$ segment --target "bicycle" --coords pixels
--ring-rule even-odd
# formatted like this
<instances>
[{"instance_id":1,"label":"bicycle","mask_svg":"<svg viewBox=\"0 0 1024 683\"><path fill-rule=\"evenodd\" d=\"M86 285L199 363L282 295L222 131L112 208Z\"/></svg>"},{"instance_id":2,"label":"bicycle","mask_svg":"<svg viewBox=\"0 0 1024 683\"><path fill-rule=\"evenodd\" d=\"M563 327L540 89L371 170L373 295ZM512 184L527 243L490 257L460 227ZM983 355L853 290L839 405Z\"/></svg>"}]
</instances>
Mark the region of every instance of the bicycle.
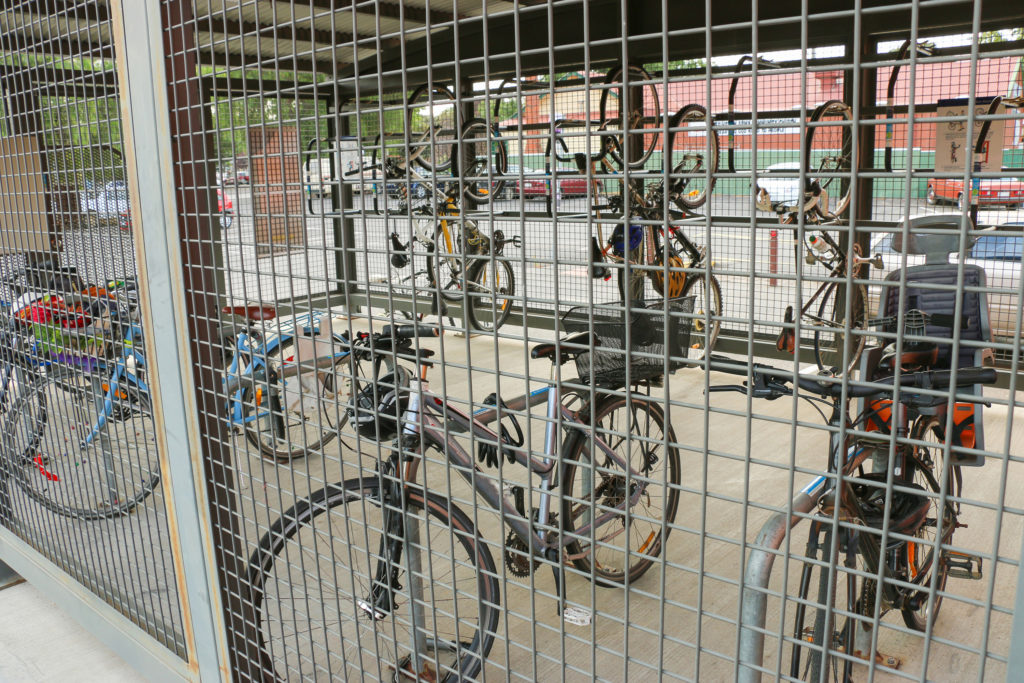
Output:
<instances>
[{"instance_id":1,"label":"bicycle","mask_svg":"<svg viewBox=\"0 0 1024 683\"><path fill-rule=\"evenodd\" d=\"M669 177L669 192L664 191L664 179L657 180L644 195L640 191L643 181L639 179L624 181L611 151L617 144L606 130L599 128L595 132L599 139L597 152L571 152L564 136L556 133L548 143L548 162L573 162L581 175L589 179L590 210L597 233L591 240L590 256L592 277L610 279L610 271L603 263L607 261L622 266L616 268L620 297L641 301L659 296L667 298L694 297L696 318L691 332L692 348L705 352L714 347L720 330L723 307L721 288L706 247L699 246L688 237L678 222L688 216L688 211L705 202L713 182L702 190L687 189L697 178L704 178L702 153L683 154ZM685 133L683 122L707 116L700 105L686 105L673 117L669 142L670 150L677 134ZM642 220L644 224L630 224L627 239L623 216L628 201L630 217ZM717 170L717 135L712 131L712 149L711 174ZM666 194L682 211L664 210ZM583 122L559 121L555 126L576 127L586 126ZM607 222L615 226L606 241L603 227ZM646 280L651 282L652 293L646 290ZM548 201L551 209L552 196L549 192Z\"/></svg>"},{"instance_id":2,"label":"bicycle","mask_svg":"<svg viewBox=\"0 0 1024 683\"><path fill-rule=\"evenodd\" d=\"M456 303L466 301L465 316L469 327L487 332L496 331L511 315L515 286L514 270L508 259L502 257L506 245L521 247L523 242L519 236L507 239L502 231L495 229L490 238L481 231L476 221L462 216L458 203L459 194L475 204L488 202L500 192L502 180L495 180L489 166L479 160L495 158L499 167L507 160L503 143L495 143L483 120L473 119L464 126L460 138L461 151L451 154L460 161L453 163L457 171L461 162L467 171L445 190L435 180L422 176L411 167L411 162L419 158L416 152L405 157L387 156L378 164L378 146L374 147L371 160L374 169L381 168L385 179L408 177L428 190L419 205L413 205L413 198L405 197L410 203L401 208L412 220L411 240L404 242L395 230L390 233L390 262L394 268L404 268L414 259L413 244L425 246L425 268L414 267L411 277L415 291L434 291L433 312L443 314L447 311L444 301ZM417 280L422 276L426 277L425 283Z\"/></svg>"},{"instance_id":3,"label":"bicycle","mask_svg":"<svg viewBox=\"0 0 1024 683\"><path fill-rule=\"evenodd\" d=\"M981 559L951 551L952 536L958 525L959 505L952 499L959 495L959 473L942 459L947 424L924 409L945 404L948 398L934 393L950 386L951 372L920 369L899 374L899 391L894 393L894 376L875 377L873 385L849 385L845 387L832 376L797 376L768 366L712 357L709 369L748 377L744 385L715 385L709 391L734 391L770 400L789 395L829 406L831 413L827 420L830 436L828 470L801 490L817 502L818 514L812 518L796 602L789 675L795 679L817 681L830 670L836 680L851 681L852 664L870 656L871 623L891 609L899 609L906 626L922 632L937 617L947 577L980 578ZM957 388L996 382L996 372L989 368L959 368L956 379ZM846 581L845 623L837 628L835 603L840 592L836 572L841 553ZM868 406L851 421L847 402L852 398L865 398ZM816 600L809 597L815 567L821 567ZM901 362L919 363L919 349L906 349ZM808 606L815 611L812 628L804 628ZM979 404L985 401L957 394L957 399ZM801 672L801 658L803 650L809 651L808 661ZM898 666L895 657L883 660L884 665ZM870 459L878 471L863 470ZM911 417L915 408L924 411ZM844 675L838 674L841 659Z\"/></svg>"},{"instance_id":4,"label":"bicycle","mask_svg":"<svg viewBox=\"0 0 1024 683\"><path fill-rule=\"evenodd\" d=\"M39 352L33 357L41 369L36 380L19 393L2 428L4 481L12 481L34 501L58 514L84 520L104 519L131 514L158 487L160 475L146 359L141 347L143 334L136 309L129 309L105 330L93 326L66 332L66 347L44 364ZM342 335L330 333L314 338L320 326L329 326L325 312L315 311L281 323L278 334L264 334L254 323L272 320L276 312L270 307L226 307L223 313L244 316L245 325L232 335L233 342L222 385L225 396L222 417L230 429L243 433L261 455L283 463L323 447L345 427L348 414L337 409L338 378L349 377L349 391L358 391L360 377L369 372L368 366L349 356L352 349L371 344L374 339L359 337L351 343ZM298 352L303 338L309 338L313 351Z\"/></svg>"},{"instance_id":5,"label":"bicycle","mask_svg":"<svg viewBox=\"0 0 1024 683\"><path fill-rule=\"evenodd\" d=\"M850 277L855 281L867 278L864 268L872 267L883 270L884 266L880 253L871 258L862 258L860 245L854 243L851 249L852 257L828 231L828 223L810 222L822 226L810 236L811 246L806 247L805 260L809 265L819 263L829 270L811 296L801 306L799 315L804 327L813 330L813 346L815 362L821 371L835 370L837 374L846 374L856 368L866 343L867 317L866 313L867 289L863 283L855 282L849 292L850 302L847 308L847 284L843 281L850 267ZM784 326L777 341L777 348L781 351L793 353L796 349L794 306L787 306L784 317ZM816 221L829 218L815 202L809 215L816 215ZM791 214L781 221L785 225L793 224L795 217ZM795 248L798 256L803 242L798 240ZM851 333L845 332L848 323Z\"/></svg>"},{"instance_id":6,"label":"bicycle","mask_svg":"<svg viewBox=\"0 0 1024 683\"><path fill-rule=\"evenodd\" d=\"M396 438L389 455L380 461L376 473L327 486L289 509L271 527L250 559L248 577L263 666L278 675L335 668L341 677L374 670L381 678L409 676L417 680L454 681L476 677L488 655L499 620L500 592L495 561L469 516L454 503L417 482L418 471L427 451L434 449L512 529L505 540L505 565L511 574L525 577L547 562L553 568L562 619L574 624L589 624L590 612L565 605L564 565L570 563L603 586L631 585L650 569L666 543L676 511L681 471L675 436L658 403L639 392L609 394L599 390L643 385L683 363L693 300L657 301L651 309L625 311L621 303L594 315L570 311L562 318L572 336L533 347L531 357L552 362L552 377L547 386L507 401L495 396L471 416L428 388L426 380L431 351L412 347L412 338L435 335L435 328L412 325L396 328L395 360L408 356L420 366L420 373L393 372L362 391L351 411L363 437L383 443ZM547 405L543 454L534 455L507 429L484 426L541 404ZM540 482L537 486L503 489L475 465L473 453L454 438L457 433L469 435L478 446L478 457L490 466L501 467L504 460L527 468ZM567 395L557 380L557 367L573 359L581 376ZM304 570L288 560L327 547L332 556L317 555ZM627 358L623 342L627 327L634 345ZM559 426L565 432L561 451L556 447ZM664 502L664 511L648 509Z\"/></svg>"}]
</instances>

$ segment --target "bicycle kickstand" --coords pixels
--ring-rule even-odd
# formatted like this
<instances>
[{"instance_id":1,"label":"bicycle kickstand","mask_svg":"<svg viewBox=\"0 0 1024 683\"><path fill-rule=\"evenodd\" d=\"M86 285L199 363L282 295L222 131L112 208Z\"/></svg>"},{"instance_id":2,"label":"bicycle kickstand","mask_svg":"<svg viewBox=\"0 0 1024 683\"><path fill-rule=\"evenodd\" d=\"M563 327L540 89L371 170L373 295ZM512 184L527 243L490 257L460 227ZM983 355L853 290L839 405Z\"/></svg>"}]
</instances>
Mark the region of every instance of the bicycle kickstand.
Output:
<instances>
[{"instance_id":1,"label":"bicycle kickstand","mask_svg":"<svg viewBox=\"0 0 1024 683\"><path fill-rule=\"evenodd\" d=\"M565 623L580 626L589 626L592 621L592 611L583 608L567 605L565 591L565 568L558 551L553 549L548 551L548 559L553 561L552 568L555 582L556 592L558 596L557 611Z\"/></svg>"}]
</instances>

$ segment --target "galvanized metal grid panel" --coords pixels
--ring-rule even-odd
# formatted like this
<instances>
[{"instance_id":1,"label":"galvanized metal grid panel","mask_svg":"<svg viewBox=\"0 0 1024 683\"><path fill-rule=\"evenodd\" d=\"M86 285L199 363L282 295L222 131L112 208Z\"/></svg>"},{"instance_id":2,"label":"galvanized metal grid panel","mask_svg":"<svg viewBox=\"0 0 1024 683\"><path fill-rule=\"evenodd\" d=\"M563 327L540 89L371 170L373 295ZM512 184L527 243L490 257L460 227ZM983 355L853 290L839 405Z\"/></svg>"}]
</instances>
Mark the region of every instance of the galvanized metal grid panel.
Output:
<instances>
[{"instance_id":1,"label":"galvanized metal grid panel","mask_svg":"<svg viewBox=\"0 0 1024 683\"><path fill-rule=\"evenodd\" d=\"M178 658L187 656L151 409L143 340L134 289L136 270L124 161L124 134L118 100L119 84L110 44L111 18L104 4L23 3L3 10L0 40L3 101L2 141L4 161L2 261L4 333L3 382L4 425L0 523L70 578L103 599Z\"/></svg>"},{"instance_id":2,"label":"galvanized metal grid panel","mask_svg":"<svg viewBox=\"0 0 1024 683\"><path fill-rule=\"evenodd\" d=\"M293 169L327 165L327 177L311 178L300 200L261 210L243 184L219 188L234 199L240 220L225 229L214 211L198 211L183 239L196 267L216 270L216 285L191 292L194 323L219 322L229 352L202 362L228 382L196 387L204 417L219 419L225 429L210 435L232 460L234 483L212 488L213 513L240 516L232 540L250 565L229 575L252 639L232 654L241 677L259 678L270 667L281 677L389 679L408 662L414 638L462 640L451 631L476 626L472 613L495 613L484 637L494 640L478 678L626 678L645 674L697 681L748 675L758 666L771 677L788 679L790 652L814 649L792 631L796 606L818 600L797 598L808 519L784 540L766 590L753 585L743 568L767 544L755 537L774 513L787 518L801 506L790 502L814 477L827 473L829 429L796 398L768 402L705 390L737 379L705 369L691 349L688 365L648 392L582 388L567 364L555 376L577 390L572 410L619 393L665 416L669 429L645 437L582 412L583 426L520 401L500 410L523 423L526 455L543 456L549 426L554 458L563 464L574 452L562 429L654 449L663 463L679 459L679 476L644 469L627 477L680 500L650 571L621 588L598 587L599 572L577 566L592 555L578 549L538 559L538 570L516 577L530 562L504 563L510 529L461 475L485 489L527 485L529 512L543 509L543 488L519 466L471 468L483 437L420 416L407 422L420 436L379 443L341 425L365 368L346 355L359 331L377 332L416 311L445 337L415 339L414 347L436 351L429 386L453 408L472 414L494 390L505 400L547 386L550 362L530 359L529 347L557 339L556 317L577 305L598 316L596 304L618 298L614 264L610 281L590 278L590 235L611 231L617 218L597 215L597 189L633 177L670 181L657 148L645 168L580 173L531 149L565 137L584 148L602 123L594 107L607 71L624 62L644 65L659 95L658 111L645 99L642 120L672 134L669 117L691 102L706 108L722 149L733 132L734 171L720 153L712 198L690 218L626 220L681 228L711 256L691 277L715 276L722 285L722 311L684 316L695 325L722 322L722 348L797 375L812 360L814 322L798 316L795 332L806 350L801 363L769 352L788 306L801 307L823 283L856 292L849 268L833 276L792 249L793 225L780 225L771 211L758 212L750 186L774 175L799 187L809 175L854 186L845 222L827 228L838 244L863 243L865 255L882 252L885 269L860 276L873 312L884 274L917 258L888 255L878 244L885 235L917 236L901 222L918 213L949 213L962 262L985 224L1017 216L982 208L976 229L950 207L924 208L920 186L936 176L922 152L908 168L905 149L926 150L936 125L927 92L939 78L972 97L1012 93L1003 60L1019 57L1019 17L1009 5L921 2L887 6L751 7L754 14L704 21L679 18L671 4L559 2L480 6L247 2L194 8L194 16L171 15L169 28L195 30L196 42L179 47L202 65L198 73L172 73L172 85L204 83L207 101L172 100L172 115L203 109L191 128L202 149L189 151L188 163L214 167L242 157L254 162L253 134L295 135L299 147L263 155ZM942 598L942 612L919 633L876 602L859 623L875 626L871 648L901 657L901 668L873 659L855 666L858 678L932 680L954 669L979 680L1003 674L1020 634L1009 630L1018 575L1020 511L1011 485L1016 472L1020 309L1019 260L985 259L986 284L965 285L966 268L929 291L962 303L979 291L988 295L996 344L977 343L954 333L955 349L994 347L1007 370L1008 389L985 389L983 468L963 468L963 491L947 469L928 500L955 502L962 527L943 548L982 558L983 580L930 585L925 599ZM453 235L519 237L502 255L460 255L458 264L512 265L514 316L496 332L470 335L461 310L480 296L457 292L446 316L431 310L435 285L420 272L434 256L436 217L422 213L421 187L457 189L446 220ZM432 116L453 112L497 126L515 171L486 169L486 182L516 181L519 193L472 208L460 196L470 180L463 171L408 166L389 178L364 167L366 159L433 154L464 134L442 126L422 152L425 117L406 120L406 99L424 82L450 87L453 101L427 99ZM855 150L852 169L822 174L799 164L811 113L826 98L849 102L853 121L820 128ZM886 113L882 99L895 49L902 39L935 38L933 56L906 55L893 105L894 169L883 171ZM329 363L277 385L256 377L261 362L283 374L304 342ZM558 491L536 524L553 536L567 531L562 502L598 503L597 492ZM400 479L388 465L390 455L414 456L419 472L406 497L387 500L376 488ZM845 588L850 571L841 552L818 562L836 575L835 619L848 617ZM561 620L551 567L564 568L567 605L593 614L590 626ZM613 546L663 514L641 506L598 545ZM277 316L247 325L240 316L212 314L221 305L277 306ZM744 52L776 61L741 69L731 123L727 91ZM392 605L371 589L382 568L397 571ZM295 115L222 120L224 109L280 112L293 102ZM257 232L260 215L291 225L279 241ZM1018 176L1019 139L1013 139L997 178ZM378 537L403 535L405 552L388 563ZM216 183L182 178L183 196L209 196ZM768 596L765 620L752 619L743 604L759 592ZM627 122L626 151L651 131ZM584 181L587 197L568 198L561 181ZM268 177L263 189L288 193L297 183ZM799 215L794 226L802 239L821 233ZM546 184L536 200L523 189L533 174ZM357 168L348 175L338 146L349 145ZM404 522L403 530L386 529L381 507ZM849 392L867 377L849 374L836 381ZM386 379L368 390L373 404L390 388ZM426 387L414 385L411 400L434 402ZM961 172L944 174L969 182L973 176L966 157ZM472 558L486 554L495 560L479 574ZM257 360L255 371L231 365L239 356ZM307 148L314 122L327 140ZM261 444L289 453L276 460L261 453ZM883 450L909 442L902 433L883 442ZM826 526L849 528L848 520L822 516ZM970 128L980 115L946 117ZM1019 238L1022 228L1008 225L995 234ZM947 443L937 449L947 458L964 450ZM1008 126L1022 123L1018 110L1007 110ZM905 308L910 287L894 281ZM275 434L274 417L296 428ZM986 30L987 44L962 36ZM292 338L320 330L320 342ZM855 339L877 336L844 326ZM272 349L277 340L295 343L283 352ZM652 546L636 542L633 560ZM598 478L606 467L578 469ZM907 541L887 527L886 540ZM662 262L663 277L680 271ZM755 649L747 637L766 636Z\"/></svg>"}]
</instances>

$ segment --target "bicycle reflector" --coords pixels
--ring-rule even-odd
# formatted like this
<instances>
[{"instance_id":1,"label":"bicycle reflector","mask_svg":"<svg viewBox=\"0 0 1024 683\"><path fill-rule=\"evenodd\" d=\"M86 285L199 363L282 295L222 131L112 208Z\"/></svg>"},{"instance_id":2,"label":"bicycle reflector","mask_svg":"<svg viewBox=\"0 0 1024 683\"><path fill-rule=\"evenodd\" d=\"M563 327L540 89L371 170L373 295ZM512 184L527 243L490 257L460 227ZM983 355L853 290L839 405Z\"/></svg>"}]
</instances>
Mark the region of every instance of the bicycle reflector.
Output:
<instances>
[{"instance_id":1,"label":"bicycle reflector","mask_svg":"<svg viewBox=\"0 0 1024 683\"><path fill-rule=\"evenodd\" d=\"M976 443L975 418L975 404L971 403L957 403L954 405L953 416L952 443L966 448L974 448Z\"/></svg>"}]
</instances>

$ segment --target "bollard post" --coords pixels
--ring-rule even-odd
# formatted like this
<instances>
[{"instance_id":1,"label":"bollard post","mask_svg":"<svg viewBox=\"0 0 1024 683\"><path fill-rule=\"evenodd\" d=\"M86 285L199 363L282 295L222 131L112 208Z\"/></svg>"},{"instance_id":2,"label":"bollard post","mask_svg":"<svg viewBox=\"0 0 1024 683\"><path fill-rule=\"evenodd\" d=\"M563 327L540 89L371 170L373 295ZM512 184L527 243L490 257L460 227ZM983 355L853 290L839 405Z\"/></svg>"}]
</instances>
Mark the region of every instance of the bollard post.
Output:
<instances>
[{"instance_id":1,"label":"bollard post","mask_svg":"<svg viewBox=\"0 0 1024 683\"><path fill-rule=\"evenodd\" d=\"M773 274L778 273L778 231L775 229L770 230L769 257L769 272ZM777 278L773 277L769 279L769 286L777 286Z\"/></svg>"}]
</instances>

